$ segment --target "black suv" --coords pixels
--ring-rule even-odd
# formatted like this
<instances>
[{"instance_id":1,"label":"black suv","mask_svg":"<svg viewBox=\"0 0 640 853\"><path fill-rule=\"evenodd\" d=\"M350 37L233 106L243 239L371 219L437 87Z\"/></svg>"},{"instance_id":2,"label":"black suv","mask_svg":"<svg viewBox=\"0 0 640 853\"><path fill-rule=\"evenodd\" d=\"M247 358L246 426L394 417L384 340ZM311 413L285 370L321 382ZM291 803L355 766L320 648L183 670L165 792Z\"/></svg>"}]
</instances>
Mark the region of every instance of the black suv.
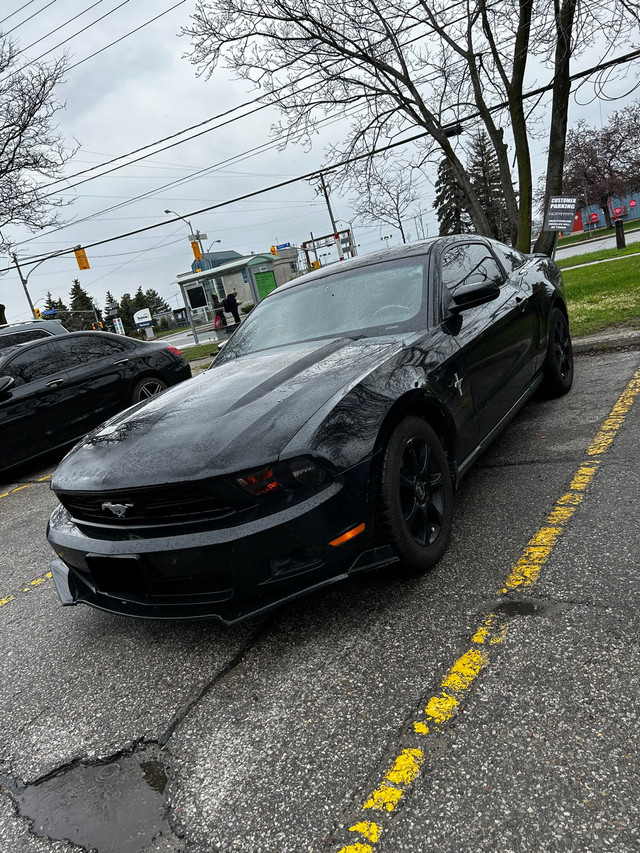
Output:
<instances>
[{"instance_id":1,"label":"black suv","mask_svg":"<svg viewBox=\"0 0 640 853\"><path fill-rule=\"evenodd\" d=\"M33 320L16 323L0 325L0 350L33 340L68 333L59 320L42 320Z\"/></svg>"}]
</instances>

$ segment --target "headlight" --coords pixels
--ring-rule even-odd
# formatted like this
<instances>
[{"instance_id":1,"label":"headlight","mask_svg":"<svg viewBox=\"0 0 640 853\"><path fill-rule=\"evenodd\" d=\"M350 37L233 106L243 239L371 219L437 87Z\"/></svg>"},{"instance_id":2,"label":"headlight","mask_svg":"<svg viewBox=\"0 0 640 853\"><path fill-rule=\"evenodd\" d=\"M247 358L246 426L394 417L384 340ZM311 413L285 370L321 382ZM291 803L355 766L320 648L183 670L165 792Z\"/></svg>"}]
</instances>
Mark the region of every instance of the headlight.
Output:
<instances>
[{"instance_id":1,"label":"headlight","mask_svg":"<svg viewBox=\"0 0 640 853\"><path fill-rule=\"evenodd\" d=\"M320 485L325 479L327 475L326 469L317 461L307 457L297 457L247 473L238 478L237 482L245 490L256 496L260 496L283 489L290 490L308 488Z\"/></svg>"}]
</instances>

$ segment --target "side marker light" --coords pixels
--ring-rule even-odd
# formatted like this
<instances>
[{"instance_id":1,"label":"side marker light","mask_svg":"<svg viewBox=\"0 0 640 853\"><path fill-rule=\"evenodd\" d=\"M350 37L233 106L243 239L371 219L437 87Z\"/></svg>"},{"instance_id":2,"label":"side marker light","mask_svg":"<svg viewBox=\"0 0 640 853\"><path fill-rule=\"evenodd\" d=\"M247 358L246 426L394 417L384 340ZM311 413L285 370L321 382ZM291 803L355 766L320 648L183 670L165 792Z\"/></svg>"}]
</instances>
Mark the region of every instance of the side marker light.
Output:
<instances>
[{"instance_id":1,"label":"side marker light","mask_svg":"<svg viewBox=\"0 0 640 853\"><path fill-rule=\"evenodd\" d=\"M355 527L343 534L337 538L329 542L330 545L336 547L354 538L358 535L363 532L366 524L362 523L356 527Z\"/></svg>"}]
</instances>

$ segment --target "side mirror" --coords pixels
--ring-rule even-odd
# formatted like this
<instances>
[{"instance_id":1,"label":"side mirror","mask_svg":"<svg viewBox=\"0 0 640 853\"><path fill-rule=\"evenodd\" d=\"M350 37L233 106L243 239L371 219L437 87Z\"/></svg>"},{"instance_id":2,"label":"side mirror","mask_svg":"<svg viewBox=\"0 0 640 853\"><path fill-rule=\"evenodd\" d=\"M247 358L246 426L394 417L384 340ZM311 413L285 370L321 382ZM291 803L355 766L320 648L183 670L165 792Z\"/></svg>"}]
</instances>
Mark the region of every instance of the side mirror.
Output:
<instances>
[{"instance_id":1,"label":"side mirror","mask_svg":"<svg viewBox=\"0 0 640 853\"><path fill-rule=\"evenodd\" d=\"M15 381L13 377L7 376L0 376L0 397L4 395L13 385Z\"/></svg>"},{"instance_id":2,"label":"side mirror","mask_svg":"<svg viewBox=\"0 0 640 853\"><path fill-rule=\"evenodd\" d=\"M490 302L498 297L500 292L499 284L494 280L490 280L482 275L481 280L468 283L456 289L452 294L453 305L450 306L450 310L455 313Z\"/></svg>"}]
</instances>

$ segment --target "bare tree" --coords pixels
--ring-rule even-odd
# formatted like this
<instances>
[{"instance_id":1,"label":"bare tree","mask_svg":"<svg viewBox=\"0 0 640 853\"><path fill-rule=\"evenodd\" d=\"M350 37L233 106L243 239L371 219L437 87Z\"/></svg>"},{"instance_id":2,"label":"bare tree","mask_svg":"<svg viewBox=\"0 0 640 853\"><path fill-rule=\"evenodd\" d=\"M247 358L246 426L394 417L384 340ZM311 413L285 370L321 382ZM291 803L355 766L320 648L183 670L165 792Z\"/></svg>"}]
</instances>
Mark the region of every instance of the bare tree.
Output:
<instances>
[{"instance_id":1,"label":"bare tree","mask_svg":"<svg viewBox=\"0 0 640 853\"><path fill-rule=\"evenodd\" d=\"M25 63L20 67L19 53L11 40L0 34L0 249L6 250L11 243L3 230L10 224L22 224L34 230L60 223L59 210L63 203L59 198L51 197L41 188L43 178L54 179L59 177L68 156L54 122L54 115L63 106L55 99L54 90L63 79L66 63L65 58L49 63Z\"/></svg>"},{"instance_id":2,"label":"bare tree","mask_svg":"<svg viewBox=\"0 0 640 853\"><path fill-rule=\"evenodd\" d=\"M593 0L588 5L574 0L510 0L490 5L486 0L417 0L408 4L390 0L316 0L199 0L192 26L186 30L192 40L192 61L209 74L220 60L265 91L265 99L278 105L289 138L310 143L322 117L342 114L352 125L340 153L350 159L422 132L423 140L414 143L413 165L446 156L467 200L467 206L477 232L489 235L490 226L458 150L461 146L452 135L473 121L482 123L494 148L502 181L512 242L520 248L529 251L532 202L532 183L529 144L534 114L529 114L523 96L533 83L527 64L532 55L552 82L551 133L549 141L547 195L561 191L566 123L570 90L569 65L571 58L597 41L604 47L623 42L638 23L637 4L622 0ZM513 185L510 157L515 157L517 180Z\"/></svg>"},{"instance_id":3,"label":"bare tree","mask_svg":"<svg viewBox=\"0 0 640 853\"><path fill-rule=\"evenodd\" d=\"M397 162L390 162L380 158L359 161L356 168L351 168L348 177L349 190L354 194L353 208L355 217L365 223L375 224L382 222L399 230L403 244L407 242L404 222L411 214L412 209L420 197L414 173L410 166Z\"/></svg>"},{"instance_id":4,"label":"bare tree","mask_svg":"<svg viewBox=\"0 0 640 853\"><path fill-rule=\"evenodd\" d=\"M577 195L584 206L596 202L604 211L607 224L610 228L612 224L608 201L610 196L621 196L640 189L640 102L636 102L612 114L604 128L594 128L581 121L568 131L563 183L565 191Z\"/></svg>"}]
</instances>

